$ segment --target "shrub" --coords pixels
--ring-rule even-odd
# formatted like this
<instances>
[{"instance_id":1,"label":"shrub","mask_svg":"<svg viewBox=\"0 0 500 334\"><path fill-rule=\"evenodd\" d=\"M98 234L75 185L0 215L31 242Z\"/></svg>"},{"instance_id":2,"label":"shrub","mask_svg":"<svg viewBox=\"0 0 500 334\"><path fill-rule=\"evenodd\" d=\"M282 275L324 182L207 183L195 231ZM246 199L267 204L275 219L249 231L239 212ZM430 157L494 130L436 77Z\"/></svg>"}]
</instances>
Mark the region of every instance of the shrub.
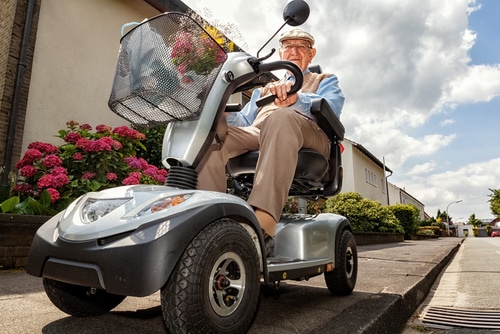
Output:
<instances>
[{"instance_id":1,"label":"shrub","mask_svg":"<svg viewBox=\"0 0 500 334\"><path fill-rule=\"evenodd\" d=\"M389 208L382 206L379 202L363 198L359 193L349 192L345 192L337 195L326 200L324 211L342 215L349 219L354 231L373 232L389 232L404 233L404 230L398 220Z\"/></svg>"},{"instance_id":2,"label":"shrub","mask_svg":"<svg viewBox=\"0 0 500 334\"><path fill-rule=\"evenodd\" d=\"M404 230L405 239L410 239L411 235L415 234L419 228L419 210L415 206L411 205L397 204L398 205L393 205L389 207L399 221Z\"/></svg>"},{"instance_id":3,"label":"shrub","mask_svg":"<svg viewBox=\"0 0 500 334\"><path fill-rule=\"evenodd\" d=\"M162 157L162 153L163 139L164 135L167 125L163 125L165 126L161 126L150 128L146 128L132 127L145 135L145 139L143 142L144 146L148 149L144 149L141 147L137 147L136 152L136 156L139 158L143 158L151 164L159 168L163 168L163 165L161 161Z\"/></svg>"},{"instance_id":4,"label":"shrub","mask_svg":"<svg viewBox=\"0 0 500 334\"><path fill-rule=\"evenodd\" d=\"M441 228L438 226L423 226L419 227L417 234L423 234L427 235L432 234L438 236L440 235Z\"/></svg>"},{"instance_id":5,"label":"shrub","mask_svg":"<svg viewBox=\"0 0 500 334\"><path fill-rule=\"evenodd\" d=\"M114 128L104 125L98 125L94 133L90 125L69 121L66 130L60 130L57 136L65 141L59 147L48 143L36 142L29 144L24 156L16 165L18 176L11 190L11 197L5 201L0 206L3 212L9 212L25 214L47 214L52 215L65 208L78 197L90 191L96 191L123 185L140 184L163 184L167 173L166 171L148 163L145 159L136 157L137 150L147 148L140 142L146 139L145 135L131 128L124 126Z\"/></svg>"},{"instance_id":6,"label":"shrub","mask_svg":"<svg viewBox=\"0 0 500 334\"><path fill-rule=\"evenodd\" d=\"M420 228L417 232L416 234L419 235L430 236L434 236L435 234L432 230L428 229L424 229Z\"/></svg>"}]
</instances>

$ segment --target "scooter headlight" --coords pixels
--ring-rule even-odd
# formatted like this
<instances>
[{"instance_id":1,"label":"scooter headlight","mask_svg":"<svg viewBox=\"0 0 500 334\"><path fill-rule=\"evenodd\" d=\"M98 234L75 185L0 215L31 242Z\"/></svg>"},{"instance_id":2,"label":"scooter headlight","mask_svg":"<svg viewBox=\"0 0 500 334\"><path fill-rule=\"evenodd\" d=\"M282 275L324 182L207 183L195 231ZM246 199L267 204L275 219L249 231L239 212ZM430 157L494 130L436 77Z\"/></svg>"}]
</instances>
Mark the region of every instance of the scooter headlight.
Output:
<instances>
[{"instance_id":1,"label":"scooter headlight","mask_svg":"<svg viewBox=\"0 0 500 334\"><path fill-rule=\"evenodd\" d=\"M179 195L163 198L154 202L138 213L137 216L142 216L162 211L171 208L180 204L184 202L190 198L192 194L185 194L183 195Z\"/></svg>"},{"instance_id":2,"label":"scooter headlight","mask_svg":"<svg viewBox=\"0 0 500 334\"><path fill-rule=\"evenodd\" d=\"M127 202L131 200L131 198L105 199L93 199L89 198L84 202L82 210L82 218L84 223L88 224L93 222L105 216L114 210Z\"/></svg>"}]
</instances>

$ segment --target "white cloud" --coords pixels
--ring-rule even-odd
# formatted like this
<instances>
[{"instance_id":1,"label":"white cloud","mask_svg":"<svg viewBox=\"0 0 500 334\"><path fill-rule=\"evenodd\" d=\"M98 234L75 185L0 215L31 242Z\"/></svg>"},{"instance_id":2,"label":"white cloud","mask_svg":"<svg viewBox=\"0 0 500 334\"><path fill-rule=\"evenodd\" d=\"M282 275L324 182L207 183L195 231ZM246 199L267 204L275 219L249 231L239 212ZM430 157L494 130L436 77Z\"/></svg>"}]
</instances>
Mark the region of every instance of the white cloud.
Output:
<instances>
[{"instance_id":1,"label":"white cloud","mask_svg":"<svg viewBox=\"0 0 500 334\"><path fill-rule=\"evenodd\" d=\"M426 163L414 166L411 170L406 173L406 175L417 175L427 173L427 174L435 170L437 164L434 162L428 162Z\"/></svg>"},{"instance_id":2,"label":"white cloud","mask_svg":"<svg viewBox=\"0 0 500 334\"><path fill-rule=\"evenodd\" d=\"M455 123L455 120L451 119L447 119L443 120L440 124L442 126L447 126Z\"/></svg>"},{"instance_id":3,"label":"white cloud","mask_svg":"<svg viewBox=\"0 0 500 334\"><path fill-rule=\"evenodd\" d=\"M451 83L451 90L448 98L448 102L455 103L480 102L489 101L498 96L500 96L500 65L480 65L476 66L468 67L468 72L462 77L458 78Z\"/></svg>"},{"instance_id":4,"label":"white cloud","mask_svg":"<svg viewBox=\"0 0 500 334\"><path fill-rule=\"evenodd\" d=\"M468 15L481 9L475 0L421 1L379 0L337 1L307 0L311 8L310 18L303 27L315 36L318 52L315 60L325 71L337 74L346 97L346 103L341 117L348 138L360 143L380 158L384 157L389 167L395 171L393 178L397 178L406 189L426 205L433 216L438 207L443 211L448 203L461 198L464 202L453 206L452 217L468 216L474 212L480 217L490 217L487 201L488 188L500 184L499 161L495 160L459 167L468 162L461 161L451 172L434 174L440 170L439 153L453 144L459 132L453 116L455 105L491 100L500 95L500 65L470 65L470 51L478 36L468 28ZM238 26L253 55L282 22L281 11L288 0L276 1L255 0L250 4L241 0L231 1L184 0L192 8L208 7L220 21L233 23ZM443 127L428 127L439 113L447 116L441 124L448 132L438 133ZM275 39L265 51L276 45Z\"/></svg>"}]
</instances>

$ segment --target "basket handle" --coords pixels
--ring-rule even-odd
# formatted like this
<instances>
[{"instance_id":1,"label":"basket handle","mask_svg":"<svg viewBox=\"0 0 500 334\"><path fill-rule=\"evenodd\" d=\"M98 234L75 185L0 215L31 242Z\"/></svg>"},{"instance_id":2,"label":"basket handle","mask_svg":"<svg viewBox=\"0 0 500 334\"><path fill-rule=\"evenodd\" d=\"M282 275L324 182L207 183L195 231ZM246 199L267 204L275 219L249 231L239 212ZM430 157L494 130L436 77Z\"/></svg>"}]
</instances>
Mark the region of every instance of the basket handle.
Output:
<instances>
[{"instance_id":1,"label":"basket handle","mask_svg":"<svg viewBox=\"0 0 500 334\"><path fill-rule=\"evenodd\" d=\"M126 23L122 25L121 30L121 35L123 38L124 34L125 29L126 29L132 26L136 26L140 24L140 22L128 22L130 23Z\"/></svg>"}]
</instances>

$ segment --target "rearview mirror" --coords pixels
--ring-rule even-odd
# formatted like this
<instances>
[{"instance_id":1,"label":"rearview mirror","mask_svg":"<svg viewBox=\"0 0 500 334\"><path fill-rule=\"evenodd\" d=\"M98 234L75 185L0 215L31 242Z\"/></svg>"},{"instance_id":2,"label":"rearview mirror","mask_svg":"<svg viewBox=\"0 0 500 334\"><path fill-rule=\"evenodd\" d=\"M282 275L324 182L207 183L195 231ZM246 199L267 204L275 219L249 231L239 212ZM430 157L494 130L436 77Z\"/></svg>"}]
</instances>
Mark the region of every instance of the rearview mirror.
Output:
<instances>
[{"instance_id":1,"label":"rearview mirror","mask_svg":"<svg viewBox=\"0 0 500 334\"><path fill-rule=\"evenodd\" d=\"M308 5L305 1L301 0L291 0L285 7L283 11L283 18L288 25L293 26L298 26L306 22L308 18L310 13L310 9Z\"/></svg>"}]
</instances>

